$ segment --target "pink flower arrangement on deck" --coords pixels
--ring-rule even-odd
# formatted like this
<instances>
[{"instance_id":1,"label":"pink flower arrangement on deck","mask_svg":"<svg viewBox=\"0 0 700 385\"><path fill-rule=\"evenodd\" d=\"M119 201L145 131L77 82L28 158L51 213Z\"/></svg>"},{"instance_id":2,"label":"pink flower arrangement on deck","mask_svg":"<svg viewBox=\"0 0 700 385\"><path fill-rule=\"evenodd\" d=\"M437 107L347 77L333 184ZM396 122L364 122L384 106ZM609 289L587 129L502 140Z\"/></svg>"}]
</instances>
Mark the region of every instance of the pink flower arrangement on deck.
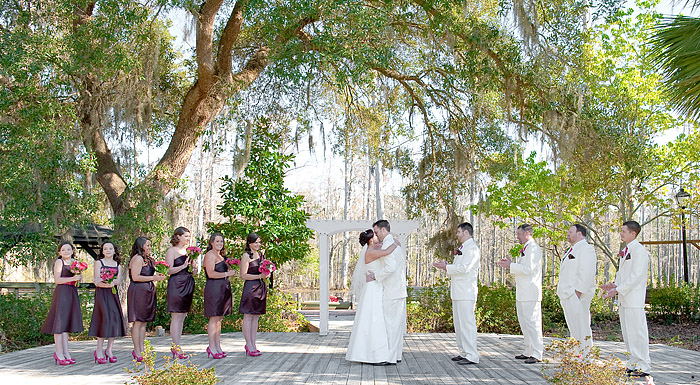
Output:
<instances>
[{"instance_id":1,"label":"pink flower arrangement on deck","mask_svg":"<svg viewBox=\"0 0 700 385\"><path fill-rule=\"evenodd\" d=\"M80 261L75 261L70 265L70 270L74 275L78 275L82 274L82 272L86 270L88 266L86 262ZM78 288L79 284L76 280L73 284Z\"/></svg>"},{"instance_id":2,"label":"pink flower arrangement on deck","mask_svg":"<svg viewBox=\"0 0 700 385\"><path fill-rule=\"evenodd\" d=\"M276 269L276 265L275 267L274 263L269 260L263 260L259 268L260 273L266 274L268 275L275 271Z\"/></svg>"},{"instance_id":3,"label":"pink flower arrangement on deck","mask_svg":"<svg viewBox=\"0 0 700 385\"><path fill-rule=\"evenodd\" d=\"M105 283L110 284L116 279L116 275L113 270L109 269L101 273L100 276L101 280ZM111 286L111 290L113 294L116 294L116 288Z\"/></svg>"}]
</instances>

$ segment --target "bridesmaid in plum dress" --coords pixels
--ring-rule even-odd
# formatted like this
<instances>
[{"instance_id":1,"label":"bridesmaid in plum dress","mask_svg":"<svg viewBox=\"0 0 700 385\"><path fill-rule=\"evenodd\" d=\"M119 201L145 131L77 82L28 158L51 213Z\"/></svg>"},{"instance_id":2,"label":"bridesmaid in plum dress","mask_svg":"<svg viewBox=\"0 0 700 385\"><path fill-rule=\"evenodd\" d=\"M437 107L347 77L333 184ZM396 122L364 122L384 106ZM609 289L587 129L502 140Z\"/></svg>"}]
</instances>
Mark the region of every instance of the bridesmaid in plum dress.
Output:
<instances>
[{"instance_id":1,"label":"bridesmaid in plum dress","mask_svg":"<svg viewBox=\"0 0 700 385\"><path fill-rule=\"evenodd\" d=\"M165 257L165 261L170 266L169 271L170 276L168 281L167 292L167 310L171 315L170 333L172 338L173 346L171 351L173 358L186 359L189 357L181 350L180 343L184 321L191 307L193 297L195 281L189 269L190 265L196 268L196 261L191 261L187 253L186 249L190 242L191 235L189 230L183 227L179 227L175 229L170 241L172 246L167 251Z\"/></svg>"},{"instance_id":2,"label":"bridesmaid in plum dress","mask_svg":"<svg viewBox=\"0 0 700 385\"><path fill-rule=\"evenodd\" d=\"M94 283L96 287L95 291L94 306L89 332L89 336L97 337L97 348L94 352L94 359L96 363L103 364L108 362L116 364L117 358L113 355L112 348L116 337L122 337L126 335L126 329L119 296L116 290L122 279L121 259L118 248L114 243L108 241L102 244L99 255L94 265ZM102 274L111 272L115 278L110 282L102 280ZM107 339L107 348L103 351L104 339Z\"/></svg>"},{"instance_id":3,"label":"bridesmaid in plum dress","mask_svg":"<svg viewBox=\"0 0 700 385\"><path fill-rule=\"evenodd\" d=\"M153 282L161 281L167 278L165 275L155 272L154 260L151 256L151 243L149 239L144 237L138 237L134 243L130 254L129 269L130 283L127 294L127 299L128 321L133 322L132 333L132 339L134 347L132 351L132 357L138 362L142 362L143 358L145 335L147 322L151 322L155 319L156 305L156 289Z\"/></svg>"},{"instance_id":4,"label":"bridesmaid in plum dress","mask_svg":"<svg viewBox=\"0 0 700 385\"><path fill-rule=\"evenodd\" d=\"M221 323L224 316L232 314L232 298L231 287L229 277L235 274L235 270L230 270L225 260L224 236L219 233L214 233L210 237L204 258L203 264L207 278L206 285L204 291L204 315L209 318L207 329L209 344L206 350L208 357L212 355L214 359L226 358L226 354L221 347Z\"/></svg>"},{"instance_id":5,"label":"bridesmaid in plum dress","mask_svg":"<svg viewBox=\"0 0 700 385\"><path fill-rule=\"evenodd\" d=\"M81 308L75 283L82 279L81 275L75 275L70 271L75 255L75 247L68 241L59 243L58 250L58 257L54 264L54 279L56 286L53 295L49 312L41 329L41 333L53 334L55 343L55 352L53 356L55 364L65 365L76 364L75 360L71 358L68 348L68 333L77 333L83 331Z\"/></svg>"},{"instance_id":6,"label":"bridesmaid in plum dress","mask_svg":"<svg viewBox=\"0 0 700 385\"><path fill-rule=\"evenodd\" d=\"M262 355L256 346L256 335L258 327L259 316L266 313L266 304L267 288L263 279L269 277L269 274L259 272L260 263L265 258L260 251L261 247L261 238L255 233L250 233L247 237L246 242L245 251L241 258L240 273L241 278L245 281L240 300L239 313L243 314L242 330L246 343L245 347L246 355L251 356L257 356Z\"/></svg>"}]
</instances>

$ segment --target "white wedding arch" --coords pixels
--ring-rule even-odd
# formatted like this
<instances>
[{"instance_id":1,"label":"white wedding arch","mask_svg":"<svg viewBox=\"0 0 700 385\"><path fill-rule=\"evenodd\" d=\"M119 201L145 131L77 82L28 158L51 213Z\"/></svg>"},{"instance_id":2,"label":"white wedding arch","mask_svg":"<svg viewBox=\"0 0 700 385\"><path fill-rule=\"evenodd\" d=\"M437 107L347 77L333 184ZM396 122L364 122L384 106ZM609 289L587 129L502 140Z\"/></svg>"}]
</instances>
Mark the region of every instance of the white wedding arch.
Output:
<instances>
[{"instance_id":1,"label":"white wedding arch","mask_svg":"<svg viewBox=\"0 0 700 385\"><path fill-rule=\"evenodd\" d=\"M342 232L349 231L363 231L372 227L373 221L353 220L308 220L306 223L307 227L317 232L318 236L320 281L319 296L319 307L320 319L319 334L324 336L328 334L329 324L329 275L330 271L329 254L329 236ZM391 228L391 232L397 236L402 245L407 245L407 234L419 228L419 221L415 220L398 220L396 221L390 221Z\"/></svg>"}]
</instances>

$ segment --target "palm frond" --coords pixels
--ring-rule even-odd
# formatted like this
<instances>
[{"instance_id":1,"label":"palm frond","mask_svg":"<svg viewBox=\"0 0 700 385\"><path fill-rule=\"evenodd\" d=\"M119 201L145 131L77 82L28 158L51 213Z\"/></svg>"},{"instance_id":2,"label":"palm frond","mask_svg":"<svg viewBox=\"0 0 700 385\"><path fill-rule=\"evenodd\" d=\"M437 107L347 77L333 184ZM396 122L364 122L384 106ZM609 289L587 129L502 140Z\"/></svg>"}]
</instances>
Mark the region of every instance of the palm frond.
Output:
<instances>
[{"instance_id":1,"label":"palm frond","mask_svg":"<svg viewBox=\"0 0 700 385\"><path fill-rule=\"evenodd\" d=\"M664 75L666 84L671 101L678 106L679 111L692 118L700 118L700 18L681 16L667 18L662 20L650 40L652 47L652 59Z\"/></svg>"}]
</instances>

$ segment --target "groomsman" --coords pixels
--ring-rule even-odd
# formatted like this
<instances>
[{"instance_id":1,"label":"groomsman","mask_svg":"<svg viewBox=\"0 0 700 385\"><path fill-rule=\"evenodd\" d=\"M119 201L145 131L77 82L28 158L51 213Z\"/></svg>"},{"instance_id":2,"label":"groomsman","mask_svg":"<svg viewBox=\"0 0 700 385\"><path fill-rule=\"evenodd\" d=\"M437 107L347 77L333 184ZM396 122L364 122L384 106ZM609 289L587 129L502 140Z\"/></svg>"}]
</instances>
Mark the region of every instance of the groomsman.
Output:
<instances>
[{"instance_id":1,"label":"groomsman","mask_svg":"<svg viewBox=\"0 0 700 385\"><path fill-rule=\"evenodd\" d=\"M567 239L571 245L565 254L561 262L557 291L571 337L579 340L582 353L588 353L592 345L592 333L590 325L590 304L595 291L596 265L597 259L594 247L586 242L585 238L587 233L586 228L580 224L573 224L567 232Z\"/></svg>"},{"instance_id":2,"label":"groomsman","mask_svg":"<svg viewBox=\"0 0 700 385\"><path fill-rule=\"evenodd\" d=\"M470 223L466 222L459 225L455 235L461 244L455 252L454 263L448 264L444 261L438 261L432 264L438 268L444 270L451 279L451 286L450 290L453 308L453 319L459 355L451 359L461 365L476 364L480 361L477 349L477 333L475 313L474 314L478 291L478 274L480 266L480 251L473 239L473 227Z\"/></svg>"},{"instance_id":3,"label":"groomsman","mask_svg":"<svg viewBox=\"0 0 700 385\"><path fill-rule=\"evenodd\" d=\"M633 377L644 377L649 375L651 363L649 353L649 341L646 317L644 308L646 292L649 260L648 251L638 242L637 237L641 231L641 225L635 221L628 221L623 223L620 233L621 240L628 245L620 253L619 269L614 283L608 283L600 287L606 291L605 298L611 298L618 294L619 314L623 337L627 350L630 354L627 363L627 374Z\"/></svg>"},{"instance_id":4,"label":"groomsman","mask_svg":"<svg viewBox=\"0 0 700 385\"><path fill-rule=\"evenodd\" d=\"M520 252L520 257L516 263L509 258L505 258L498 262L499 266L510 270L516 280L516 309L519 322L524 339L524 352L514 358L523 359L525 363L530 364L541 362L543 353L542 316L541 308L542 294L542 250L533 238L533 227L528 224L521 224L516 231L516 237L523 246Z\"/></svg>"}]
</instances>

